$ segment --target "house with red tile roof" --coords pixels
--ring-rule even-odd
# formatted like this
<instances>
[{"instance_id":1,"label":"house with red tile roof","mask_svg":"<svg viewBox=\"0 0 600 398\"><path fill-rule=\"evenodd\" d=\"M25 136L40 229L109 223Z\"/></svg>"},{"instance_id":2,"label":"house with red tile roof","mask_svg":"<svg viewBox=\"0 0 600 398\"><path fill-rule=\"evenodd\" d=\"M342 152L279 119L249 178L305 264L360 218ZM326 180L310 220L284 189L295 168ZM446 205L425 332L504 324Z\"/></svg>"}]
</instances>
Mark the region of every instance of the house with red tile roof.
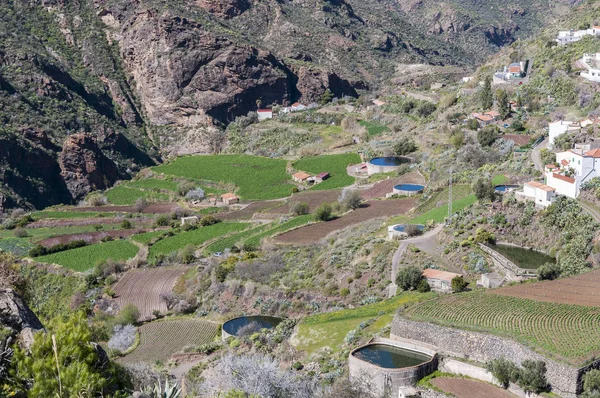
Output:
<instances>
[{"instance_id":1,"label":"house with red tile roof","mask_svg":"<svg viewBox=\"0 0 600 398\"><path fill-rule=\"evenodd\" d=\"M259 109L258 111L257 109L258 118L259 122L261 120L272 119L273 117L273 111L270 109Z\"/></svg>"},{"instance_id":2,"label":"house with red tile roof","mask_svg":"<svg viewBox=\"0 0 600 398\"><path fill-rule=\"evenodd\" d=\"M556 158L559 167L551 169L547 167L545 171L546 184L556 189L557 194L564 195L573 198L579 197L582 185L588 182L593 178L600 177L600 149L597 148L586 151L580 150L573 150L557 153Z\"/></svg>"}]
</instances>

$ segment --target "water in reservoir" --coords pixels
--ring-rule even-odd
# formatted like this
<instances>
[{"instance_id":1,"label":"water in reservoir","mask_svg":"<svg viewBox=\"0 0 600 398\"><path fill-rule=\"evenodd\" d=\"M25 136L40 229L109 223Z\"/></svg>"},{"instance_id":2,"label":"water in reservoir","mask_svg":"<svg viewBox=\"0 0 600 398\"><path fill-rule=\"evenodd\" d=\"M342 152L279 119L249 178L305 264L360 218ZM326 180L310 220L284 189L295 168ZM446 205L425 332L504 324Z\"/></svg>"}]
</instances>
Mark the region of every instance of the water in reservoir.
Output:
<instances>
[{"instance_id":1,"label":"water in reservoir","mask_svg":"<svg viewBox=\"0 0 600 398\"><path fill-rule=\"evenodd\" d=\"M543 253L533 250L507 245L498 244L490 246L490 247L514 263L519 267L525 269L536 269L545 264L546 263L550 263L552 264L556 262L555 258Z\"/></svg>"},{"instance_id":2,"label":"water in reservoir","mask_svg":"<svg viewBox=\"0 0 600 398\"><path fill-rule=\"evenodd\" d=\"M240 329L250 324L256 324L259 329L270 329L274 328L284 320L282 318L267 316L247 316L233 319L223 324L223 330L230 335L237 336Z\"/></svg>"},{"instance_id":3,"label":"water in reservoir","mask_svg":"<svg viewBox=\"0 0 600 398\"><path fill-rule=\"evenodd\" d=\"M371 344L360 349L353 354L356 357L362 360L376 365L383 368L403 368L416 366L431 360L431 356L421 353L385 344Z\"/></svg>"},{"instance_id":4,"label":"water in reservoir","mask_svg":"<svg viewBox=\"0 0 600 398\"><path fill-rule=\"evenodd\" d=\"M410 163L410 159L401 157L377 157L379 158L375 158L371 159L370 163L377 166L399 166L402 164L406 163Z\"/></svg>"}]
</instances>

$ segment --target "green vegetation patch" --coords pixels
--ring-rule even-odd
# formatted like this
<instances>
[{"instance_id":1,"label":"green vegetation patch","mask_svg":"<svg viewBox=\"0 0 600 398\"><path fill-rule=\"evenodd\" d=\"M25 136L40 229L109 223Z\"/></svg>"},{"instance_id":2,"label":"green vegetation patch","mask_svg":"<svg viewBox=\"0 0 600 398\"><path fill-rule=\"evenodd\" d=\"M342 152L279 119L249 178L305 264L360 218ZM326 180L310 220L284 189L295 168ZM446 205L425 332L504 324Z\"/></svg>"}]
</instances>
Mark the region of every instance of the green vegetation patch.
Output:
<instances>
[{"instance_id":1,"label":"green vegetation patch","mask_svg":"<svg viewBox=\"0 0 600 398\"><path fill-rule=\"evenodd\" d=\"M369 136L375 136L381 134L385 132L390 132L391 130L386 126L378 122L372 121L361 121L358 123L366 129Z\"/></svg>"},{"instance_id":2,"label":"green vegetation patch","mask_svg":"<svg viewBox=\"0 0 600 398\"><path fill-rule=\"evenodd\" d=\"M207 246L205 251L210 254L219 252L223 252L225 249L230 248L239 243L243 242L254 235L262 232L269 228L269 224L257 227L238 233L232 235L218 240L214 242Z\"/></svg>"},{"instance_id":3,"label":"green vegetation patch","mask_svg":"<svg viewBox=\"0 0 600 398\"><path fill-rule=\"evenodd\" d=\"M210 155L208 156L193 156L181 157L172 162L152 168L154 172L196 179L203 179L217 182L232 183L238 187L237 194L242 198L248 200L259 200L274 199L289 196L293 187L290 183L290 177L286 172L287 160L275 159L246 155Z\"/></svg>"},{"instance_id":4,"label":"green vegetation patch","mask_svg":"<svg viewBox=\"0 0 600 398\"><path fill-rule=\"evenodd\" d=\"M7 237L9 238L0 239L0 251L8 252L18 256L25 256L34 245L25 238Z\"/></svg>"},{"instance_id":5,"label":"green vegetation patch","mask_svg":"<svg viewBox=\"0 0 600 398\"><path fill-rule=\"evenodd\" d=\"M384 327L392 321L394 314L400 306L414 303L434 297L436 293L419 293L405 292L391 299L372 304L366 305L356 308L315 315L305 318L303 322L299 324L293 342L297 349L306 351L310 353L317 351L323 347L328 346L334 349L343 345L344 339L349 332L355 329L362 323L374 318L378 318L376 322L370 326L373 332Z\"/></svg>"},{"instance_id":6,"label":"green vegetation patch","mask_svg":"<svg viewBox=\"0 0 600 398\"><path fill-rule=\"evenodd\" d=\"M67 219L88 218L92 218L113 217L119 213L101 212L84 212L72 211L64 210L66 211L54 210L45 210L43 211L35 212L30 215L36 220L47 219Z\"/></svg>"},{"instance_id":7,"label":"green vegetation patch","mask_svg":"<svg viewBox=\"0 0 600 398\"><path fill-rule=\"evenodd\" d=\"M174 181L160 179L154 178L148 178L146 179L142 179L135 181L128 182L126 185L133 188L148 189L160 190L164 190L176 192L178 188L178 183Z\"/></svg>"},{"instance_id":8,"label":"green vegetation patch","mask_svg":"<svg viewBox=\"0 0 600 398\"><path fill-rule=\"evenodd\" d=\"M172 252L177 251L189 245L198 246L210 240L238 231L247 227L248 223L233 223L223 222L209 226L203 227L193 230L180 233L174 236L163 239L151 246L149 253L149 258L154 258L160 254L168 254Z\"/></svg>"},{"instance_id":9,"label":"green vegetation patch","mask_svg":"<svg viewBox=\"0 0 600 398\"><path fill-rule=\"evenodd\" d=\"M61 252L55 253L45 256L37 257L35 261L52 264L57 264L73 270L82 272L90 269L99 262L111 259L117 261L125 261L135 256L138 251L138 247L126 240L119 240L109 242L101 243Z\"/></svg>"},{"instance_id":10,"label":"green vegetation patch","mask_svg":"<svg viewBox=\"0 0 600 398\"><path fill-rule=\"evenodd\" d=\"M80 277L66 274L62 272L50 272L41 267L28 265L22 265L19 270L25 281L22 291L24 298L28 305L32 310L44 323L53 318L59 315L64 315L71 312L69 305L71 298L76 291L85 291L85 281Z\"/></svg>"},{"instance_id":11,"label":"green vegetation patch","mask_svg":"<svg viewBox=\"0 0 600 398\"><path fill-rule=\"evenodd\" d=\"M131 236L131 239L136 242L146 245L152 241L154 239L160 236L167 234L168 231L162 230L157 230L159 231L154 231L142 233Z\"/></svg>"},{"instance_id":12,"label":"green vegetation patch","mask_svg":"<svg viewBox=\"0 0 600 398\"><path fill-rule=\"evenodd\" d=\"M169 195L162 193L146 191L134 188L130 188L124 185L120 185L105 192L105 195L109 203L116 205L133 205L138 199L142 199L153 202L164 201L169 201Z\"/></svg>"},{"instance_id":13,"label":"green vegetation patch","mask_svg":"<svg viewBox=\"0 0 600 398\"><path fill-rule=\"evenodd\" d=\"M271 237L292 229L299 227L308 223L314 220L314 216L309 214L310 215L303 215L299 216L287 221L280 224L274 224L273 227L261 233L255 235L244 241L248 245L252 247L258 247L263 239L267 237Z\"/></svg>"},{"instance_id":14,"label":"green vegetation patch","mask_svg":"<svg viewBox=\"0 0 600 398\"><path fill-rule=\"evenodd\" d=\"M347 166L351 164L355 164L360 162L360 155L353 153L345 153L347 154L325 155L304 158L299 160L293 164L294 169L304 171L311 174L316 175L322 172L329 172L331 177L321 183L315 185L312 189L317 190L323 190L340 188L348 186L355 182L354 177L349 176L347 172Z\"/></svg>"},{"instance_id":15,"label":"green vegetation patch","mask_svg":"<svg viewBox=\"0 0 600 398\"><path fill-rule=\"evenodd\" d=\"M492 180L492 185L494 185L494 186L507 184L510 180L505 175L501 174L494 176Z\"/></svg>"},{"instance_id":16,"label":"green vegetation patch","mask_svg":"<svg viewBox=\"0 0 600 398\"><path fill-rule=\"evenodd\" d=\"M435 222L442 222L448 215L448 206L449 205L445 204L431 210L412 219L409 223L418 224L424 224L431 220ZM452 212L455 213L475 203L478 199L474 195L470 195L463 198L456 200L452 201Z\"/></svg>"},{"instance_id":17,"label":"green vegetation patch","mask_svg":"<svg viewBox=\"0 0 600 398\"><path fill-rule=\"evenodd\" d=\"M472 292L447 296L421 303L409 308L404 314L412 319L455 327L482 331L507 336L548 353L554 354L579 365L593 355L597 356L600 351L600 314L597 308L545 302L479 292Z\"/></svg>"}]
</instances>

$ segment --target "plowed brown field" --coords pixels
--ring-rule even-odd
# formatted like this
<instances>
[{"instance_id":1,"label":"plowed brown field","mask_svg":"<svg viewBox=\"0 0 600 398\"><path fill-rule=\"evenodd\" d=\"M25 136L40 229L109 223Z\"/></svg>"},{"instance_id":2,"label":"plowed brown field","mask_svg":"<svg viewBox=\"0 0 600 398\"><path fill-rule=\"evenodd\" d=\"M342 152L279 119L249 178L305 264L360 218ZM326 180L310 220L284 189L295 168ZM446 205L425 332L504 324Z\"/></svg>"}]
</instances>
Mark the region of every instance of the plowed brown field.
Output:
<instances>
[{"instance_id":1,"label":"plowed brown field","mask_svg":"<svg viewBox=\"0 0 600 398\"><path fill-rule=\"evenodd\" d=\"M335 220L313 224L287 232L276 237L275 240L277 243L301 245L306 245L316 243L320 241L331 233L362 222L381 217L388 217L407 213L417 204L417 199L398 199L396 200L368 201L364 206L349 213Z\"/></svg>"},{"instance_id":2,"label":"plowed brown field","mask_svg":"<svg viewBox=\"0 0 600 398\"><path fill-rule=\"evenodd\" d=\"M163 267L165 268L143 269L139 269L131 270L124 275L114 288L116 295L116 301L120 308L127 304L131 303L137 306L140 312L140 319L144 320L151 319L153 310L158 310L164 313L167 311L166 304L160 300L160 295L164 293L171 293L174 285L179 277L184 274L187 269L186 267Z\"/></svg>"},{"instance_id":3,"label":"plowed brown field","mask_svg":"<svg viewBox=\"0 0 600 398\"><path fill-rule=\"evenodd\" d=\"M246 207L244 209L223 214L218 214L217 217L226 220L249 220L253 218L254 214L263 211L269 213L268 209L275 208L282 205L283 201L261 201L257 202L253 202Z\"/></svg>"},{"instance_id":4,"label":"plowed brown field","mask_svg":"<svg viewBox=\"0 0 600 398\"><path fill-rule=\"evenodd\" d=\"M431 380L431 382L434 386L447 393L459 398L474 398L478 397L493 398L514 398L515 396L507 391L482 381L468 379L458 378L438 377Z\"/></svg>"},{"instance_id":5,"label":"plowed brown field","mask_svg":"<svg viewBox=\"0 0 600 398\"><path fill-rule=\"evenodd\" d=\"M556 303L571 304L596 307L600 307L600 270L595 270L581 275L557 280L515 285L493 290L494 294L524 298L539 301Z\"/></svg>"},{"instance_id":6,"label":"plowed brown field","mask_svg":"<svg viewBox=\"0 0 600 398\"><path fill-rule=\"evenodd\" d=\"M414 171L403 175L403 176L396 178L392 178L378 182L372 187L362 192L361 196L366 200L385 197L387 193L392 193L394 186L402 183L419 184L424 185L425 182L423 177L415 171Z\"/></svg>"}]
</instances>

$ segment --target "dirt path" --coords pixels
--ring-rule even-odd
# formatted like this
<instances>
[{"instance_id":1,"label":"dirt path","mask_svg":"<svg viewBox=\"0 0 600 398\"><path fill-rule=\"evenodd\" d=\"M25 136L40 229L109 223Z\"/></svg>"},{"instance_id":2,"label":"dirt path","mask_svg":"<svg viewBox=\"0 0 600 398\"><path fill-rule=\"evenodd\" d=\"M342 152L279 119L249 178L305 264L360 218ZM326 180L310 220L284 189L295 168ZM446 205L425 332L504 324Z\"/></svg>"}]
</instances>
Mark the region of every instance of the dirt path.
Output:
<instances>
[{"instance_id":1,"label":"dirt path","mask_svg":"<svg viewBox=\"0 0 600 398\"><path fill-rule=\"evenodd\" d=\"M393 257L392 261L391 280L392 282L388 288L389 290L389 297L395 297L397 290L397 286L395 282L400 262L409 245L412 244L425 252L432 255L437 256L436 251L439 247L437 236L443 228L443 224L440 224L433 229L420 236L403 240L401 242Z\"/></svg>"},{"instance_id":2,"label":"dirt path","mask_svg":"<svg viewBox=\"0 0 600 398\"><path fill-rule=\"evenodd\" d=\"M583 209L585 211L593 217L596 222L600 222L600 212L593 207L591 206L587 203L580 200L579 199L579 203Z\"/></svg>"},{"instance_id":3,"label":"dirt path","mask_svg":"<svg viewBox=\"0 0 600 398\"><path fill-rule=\"evenodd\" d=\"M541 159L541 149L546 148L548 144L548 138L547 138L539 144L533 149L531 153L531 157L536 169L542 171L543 173L544 169L544 166Z\"/></svg>"},{"instance_id":4,"label":"dirt path","mask_svg":"<svg viewBox=\"0 0 600 398\"><path fill-rule=\"evenodd\" d=\"M458 398L471 398L475 397L498 398L507 398L516 397L516 396L507 391L495 386L482 381L455 377L438 377L440 378L435 378L430 382L437 388Z\"/></svg>"}]
</instances>

